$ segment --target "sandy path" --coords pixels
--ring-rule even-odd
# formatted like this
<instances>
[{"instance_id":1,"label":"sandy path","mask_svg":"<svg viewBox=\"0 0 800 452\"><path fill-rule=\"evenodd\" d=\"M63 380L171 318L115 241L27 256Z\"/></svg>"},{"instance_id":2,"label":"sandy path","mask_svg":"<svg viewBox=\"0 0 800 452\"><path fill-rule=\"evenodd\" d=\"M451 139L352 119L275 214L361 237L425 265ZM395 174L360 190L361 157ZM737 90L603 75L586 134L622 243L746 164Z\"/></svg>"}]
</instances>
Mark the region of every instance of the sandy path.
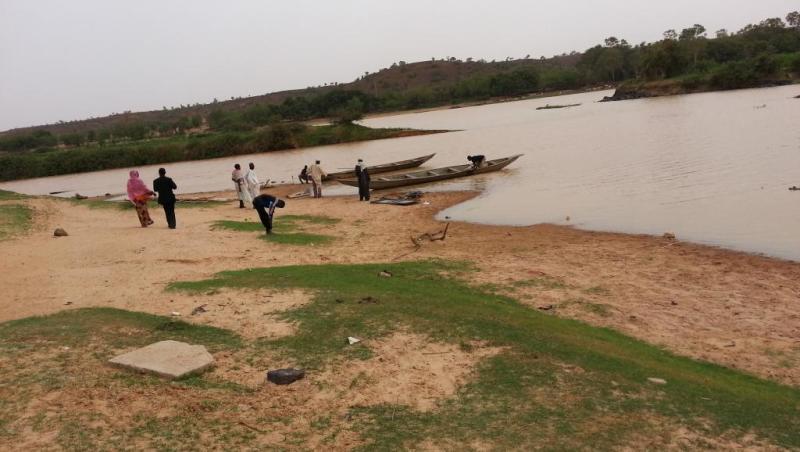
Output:
<instances>
[{"instance_id":1,"label":"sandy path","mask_svg":"<svg viewBox=\"0 0 800 452\"><path fill-rule=\"evenodd\" d=\"M210 230L210 222L221 219L258 221L255 212L230 205L178 210L178 230L165 228L162 211L153 212L157 227L140 229L133 210L90 209L59 200L37 199L24 201L38 211L36 230L27 235L0 242L0 321L88 306L106 306L168 315L175 310L188 319L232 328L251 338L292 333L291 325L280 325L266 314L299 304L305 296L301 293L284 294L227 292L209 297L164 292L169 281L204 279L221 270L296 264L380 262L404 255L403 260L435 257L475 261L481 270L475 283L510 284L520 281L557 281L553 286L524 285L508 293L534 308L553 306L546 313L582 319L592 324L607 326L680 354L724 364L792 385L800 385L800 264L646 236L587 232L549 225L526 227L489 226L453 223L446 241L427 244L413 254L409 236L441 229L443 225L432 218L437 211L473 196L468 193L437 193L425 195L430 204L403 208L360 203L353 197L290 200L281 214L322 214L343 219L339 225L308 228L338 237L334 244L318 247L293 247L255 240L255 234ZM209 313L190 318L192 308L208 303ZM52 238L54 227L65 227L70 237ZM279 187L281 194L297 191L297 187Z\"/></svg>"}]
</instances>

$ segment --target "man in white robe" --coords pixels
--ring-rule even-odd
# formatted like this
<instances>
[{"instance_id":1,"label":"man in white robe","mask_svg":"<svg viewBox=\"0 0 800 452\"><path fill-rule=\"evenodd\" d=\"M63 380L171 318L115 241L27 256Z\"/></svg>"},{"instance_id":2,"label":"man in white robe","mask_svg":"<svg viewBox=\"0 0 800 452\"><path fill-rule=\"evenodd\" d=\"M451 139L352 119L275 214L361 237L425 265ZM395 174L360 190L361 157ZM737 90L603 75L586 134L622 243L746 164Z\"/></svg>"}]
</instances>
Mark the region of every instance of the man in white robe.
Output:
<instances>
[{"instance_id":1,"label":"man in white robe","mask_svg":"<svg viewBox=\"0 0 800 452\"><path fill-rule=\"evenodd\" d=\"M261 184L254 170L254 165L251 161L249 164L249 169L245 176L245 182L252 199L254 199L261 194L260 193Z\"/></svg>"},{"instance_id":2,"label":"man in white robe","mask_svg":"<svg viewBox=\"0 0 800 452\"><path fill-rule=\"evenodd\" d=\"M235 185L240 203L239 204L239 208L252 207L252 198L249 191L247 189L243 173L242 173L240 165L236 163L231 178Z\"/></svg>"}]
</instances>

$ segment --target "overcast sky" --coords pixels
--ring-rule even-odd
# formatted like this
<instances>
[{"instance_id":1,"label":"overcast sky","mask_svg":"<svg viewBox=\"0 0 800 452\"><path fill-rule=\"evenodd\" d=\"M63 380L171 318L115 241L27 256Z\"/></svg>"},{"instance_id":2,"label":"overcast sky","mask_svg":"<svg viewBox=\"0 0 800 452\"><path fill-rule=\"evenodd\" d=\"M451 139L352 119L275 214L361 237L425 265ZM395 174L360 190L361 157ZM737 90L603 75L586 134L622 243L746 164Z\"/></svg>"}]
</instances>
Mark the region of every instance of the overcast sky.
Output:
<instances>
[{"instance_id":1,"label":"overcast sky","mask_svg":"<svg viewBox=\"0 0 800 452\"><path fill-rule=\"evenodd\" d=\"M403 0L282 0L0 0L0 129L104 115L114 112L144 110L251 95L334 82L350 82L366 71L372 72L402 59L408 62L444 57L502 59L506 57L545 56L589 48L612 34L633 43L658 40L664 30L700 23L712 31L722 28L733 30L768 17L785 17L789 11L800 9L798 0L674 0L662 2L635 0Z\"/></svg>"}]
</instances>

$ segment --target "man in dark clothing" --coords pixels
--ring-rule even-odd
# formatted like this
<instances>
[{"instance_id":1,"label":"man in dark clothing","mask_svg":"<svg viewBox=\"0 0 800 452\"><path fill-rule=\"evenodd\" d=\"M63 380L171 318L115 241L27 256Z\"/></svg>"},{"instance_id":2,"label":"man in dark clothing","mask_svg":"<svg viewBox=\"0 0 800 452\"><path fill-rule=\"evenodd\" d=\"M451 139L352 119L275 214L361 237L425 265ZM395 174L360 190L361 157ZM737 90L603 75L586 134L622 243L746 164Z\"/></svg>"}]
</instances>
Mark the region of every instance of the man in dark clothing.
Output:
<instances>
[{"instance_id":1,"label":"man in dark clothing","mask_svg":"<svg viewBox=\"0 0 800 452\"><path fill-rule=\"evenodd\" d=\"M476 155L474 156L469 156L467 157L468 161L472 162L472 169L477 169L482 167L485 166L485 156L483 155Z\"/></svg>"},{"instance_id":2,"label":"man in dark clothing","mask_svg":"<svg viewBox=\"0 0 800 452\"><path fill-rule=\"evenodd\" d=\"M270 195L262 194L253 199L253 208L257 210L259 216L263 226L265 227L267 234L271 234L272 228L272 222L275 208L282 208L285 206L285 202Z\"/></svg>"},{"instance_id":3,"label":"man in dark clothing","mask_svg":"<svg viewBox=\"0 0 800 452\"><path fill-rule=\"evenodd\" d=\"M355 167L355 174L358 181L359 195L360 201L369 201L370 197L370 176L367 168L364 164L362 159L358 159L358 163Z\"/></svg>"},{"instance_id":4,"label":"man in dark clothing","mask_svg":"<svg viewBox=\"0 0 800 452\"><path fill-rule=\"evenodd\" d=\"M299 175L299 179L301 184L309 184L308 167L306 164L303 169L301 171Z\"/></svg>"},{"instance_id":5,"label":"man in dark clothing","mask_svg":"<svg viewBox=\"0 0 800 452\"><path fill-rule=\"evenodd\" d=\"M175 183L171 178L165 176L166 171L163 167L158 170L159 174L159 177L153 181L153 191L158 192L158 203L163 206L169 228L174 230L176 227L175 208L176 199L173 190L178 188Z\"/></svg>"}]
</instances>

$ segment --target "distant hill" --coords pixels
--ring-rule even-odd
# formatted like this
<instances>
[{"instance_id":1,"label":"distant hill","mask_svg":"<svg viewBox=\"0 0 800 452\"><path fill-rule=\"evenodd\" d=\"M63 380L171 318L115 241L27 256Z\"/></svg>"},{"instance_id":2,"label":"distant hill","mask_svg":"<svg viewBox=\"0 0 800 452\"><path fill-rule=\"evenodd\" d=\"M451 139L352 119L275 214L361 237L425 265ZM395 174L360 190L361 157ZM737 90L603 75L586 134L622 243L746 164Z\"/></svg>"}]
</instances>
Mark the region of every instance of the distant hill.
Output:
<instances>
[{"instance_id":1,"label":"distant hill","mask_svg":"<svg viewBox=\"0 0 800 452\"><path fill-rule=\"evenodd\" d=\"M524 59L501 61L463 61L452 58L448 60L431 60L411 63L399 62L373 73L368 73L351 82L276 92L250 97L244 97L203 104L159 110L139 112L127 112L100 117L19 128L0 132L0 136L23 134L36 130L47 131L55 135L78 133L114 128L118 126L137 123L176 123L183 118L199 116L206 119L212 111L241 112L254 106L279 105L289 98L321 95L334 90L353 90L376 96L392 93L403 94L417 90L451 86L459 82L478 76L488 77L522 68L574 68L580 60L581 54L573 53L547 59Z\"/></svg>"}]
</instances>

